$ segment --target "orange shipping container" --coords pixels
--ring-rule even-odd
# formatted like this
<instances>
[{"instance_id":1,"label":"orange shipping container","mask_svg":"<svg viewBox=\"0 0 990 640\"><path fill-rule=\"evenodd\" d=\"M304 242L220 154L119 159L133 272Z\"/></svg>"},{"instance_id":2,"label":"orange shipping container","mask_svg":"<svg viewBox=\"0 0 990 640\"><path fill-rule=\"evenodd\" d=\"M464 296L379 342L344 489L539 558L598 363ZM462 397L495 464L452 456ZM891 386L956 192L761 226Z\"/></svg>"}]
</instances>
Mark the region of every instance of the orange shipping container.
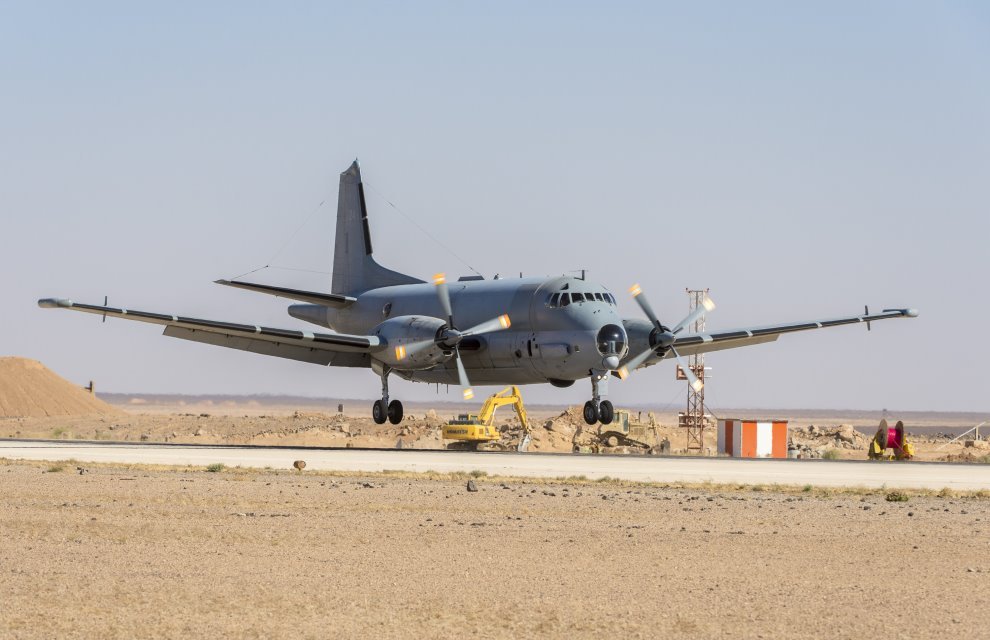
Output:
<instances>
[{"instance_id":1,"label":"orange shipping container","mask_svg":"<svg viewBox=\"0 0 990 640\"><path fill-rule=\"evenodd\" d=\"M724 454L732 457L759 458L787 458L788 424L787 420L756 420L724 419L718 421L717 445L719 454Z\"/></svg>"}]
</instances>

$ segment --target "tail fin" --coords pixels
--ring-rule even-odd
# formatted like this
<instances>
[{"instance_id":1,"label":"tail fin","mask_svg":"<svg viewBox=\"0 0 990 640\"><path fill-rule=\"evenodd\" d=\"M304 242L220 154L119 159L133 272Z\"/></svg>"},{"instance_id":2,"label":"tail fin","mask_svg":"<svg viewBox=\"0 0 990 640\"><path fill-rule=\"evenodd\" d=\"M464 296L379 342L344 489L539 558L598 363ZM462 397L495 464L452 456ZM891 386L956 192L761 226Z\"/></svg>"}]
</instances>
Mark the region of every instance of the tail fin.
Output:
<instances>
[{"instance_id":1,"label":"tail fin","mask_svg":"<svg viewBox=\"0 0 990 640\"><path fill-rule=\"evenodd\" d=\"M336 233L331 290L333 294L354 295L373 289L394 285L423 283L419 279L387 269L376 262L372 256L372 246L364 190L358 163L356 159L349 168L340 175Z\"/></svg>"}]
</instances>

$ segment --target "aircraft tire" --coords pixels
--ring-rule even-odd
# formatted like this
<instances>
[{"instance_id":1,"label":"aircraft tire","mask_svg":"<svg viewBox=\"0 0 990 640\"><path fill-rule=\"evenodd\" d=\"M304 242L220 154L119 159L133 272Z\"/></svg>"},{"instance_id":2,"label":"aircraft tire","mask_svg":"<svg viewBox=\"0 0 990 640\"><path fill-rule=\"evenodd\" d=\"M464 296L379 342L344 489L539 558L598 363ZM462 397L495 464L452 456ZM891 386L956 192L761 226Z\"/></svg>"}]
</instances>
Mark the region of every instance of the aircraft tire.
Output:
<instances>
[{"instance_id":1,"label":"aircraft tire","mask_svg":"<svg viewBox=\"0 0 990 640\"><path fill-rule=\"evenodd\" d=\"M378 399L373 405L373 419L376 424L384 424L388 418L387 414L387 410L383 401Z\"/></svg>"},{"instance_id":2,"label":"aircraft tire","mask_svg":"<svg viewBox=\"0 0 990 640\"><path fill-rule=\"evenodd\" d=\"M602 424L608 425L614 420L614 408L612 403L606 400L601 402L599 408L599 418Z\"/></svg>"},{"instance_id":3,"label":"aircraft tire","mask_svg":"<svg viewBox=\"0 0 990 640\"><path fill-rule=\"evenodd\" d=\"M388 404L387 417L389 422L394 425L398 424L402 421L403 415L403 406L401 402L397 400L393 400Z\"/></svg>"},{"instance_id":4,"label":"aircraft tire","mask_svg":"<svg viewBox=\"0 0 990 640\"><path fill-rule=\"evenodd\" d=\"M593 425L599 420L599 411L597 406L591 401L589 401L584 404L583 417L588 425Z\"/></svg>"}]
</instances>

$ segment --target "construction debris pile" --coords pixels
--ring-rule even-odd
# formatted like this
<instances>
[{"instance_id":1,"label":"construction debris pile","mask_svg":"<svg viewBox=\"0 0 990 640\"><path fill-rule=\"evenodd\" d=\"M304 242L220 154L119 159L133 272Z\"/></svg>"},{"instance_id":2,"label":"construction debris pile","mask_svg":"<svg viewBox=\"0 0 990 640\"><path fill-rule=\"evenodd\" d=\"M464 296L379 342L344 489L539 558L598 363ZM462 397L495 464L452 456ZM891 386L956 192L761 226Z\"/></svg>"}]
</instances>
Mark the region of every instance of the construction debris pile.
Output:
<instances>
[{"instance_id":1,"label":"construction debris pile","mask_svg":"<svg viewBox=\"0 0 990 640\"><path fill-rule=\"evenodd\" d=\"M827 457L829 451L844 449L851 450L864 450L869 446L870 438L857 430L849 423L833 427L809 425L808 427L791 427L788 447L790 457L809 459Z\"/></svg>"}]
</instances>

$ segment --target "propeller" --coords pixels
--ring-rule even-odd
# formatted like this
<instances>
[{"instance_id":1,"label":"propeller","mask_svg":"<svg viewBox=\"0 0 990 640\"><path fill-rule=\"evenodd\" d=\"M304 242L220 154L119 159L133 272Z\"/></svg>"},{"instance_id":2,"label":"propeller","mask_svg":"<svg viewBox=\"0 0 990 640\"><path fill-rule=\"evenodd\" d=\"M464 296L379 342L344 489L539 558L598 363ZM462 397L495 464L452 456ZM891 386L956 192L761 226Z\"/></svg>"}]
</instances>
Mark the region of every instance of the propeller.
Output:
<instances>
[{"instance_id":1,"label":"propeller","mask_svg":"<svg viewBox=\"0 0 990 640\"><path fill-rule=\"evenodd\" d=\"M693 310L672 329L665 326L659 320L645 296L640 285L634 284L629 291L655 328L654 344L644 351L636 355L617 371L620 378L624 380L659 348L669 351L684 372L692 388L696 391L700 391L703 385L686 362L673 346L676 339L676 335L715 308L715 304L709 297L705 296L700 305Z\"/></svg>"},{"instance_id":2,"label":"propeller","mask_svg":"<svg viewBox=\"0 0 990 640\"><path fill-rule=\"evenodd\" d=\"M499 331L509 328L512 324L507 313L462 331L455 328L449 292L444 273L434 275L433 280L442 309L447 317L447 323L434 339L419 341L395 347L395 355L397 360L402 360L408 356L432 347L437 346L453 350L459 383L463 390L463 396L466 401L473 398L474 394L459 354L458 344L466 337Z\"/></svg>"}]
</instances>

